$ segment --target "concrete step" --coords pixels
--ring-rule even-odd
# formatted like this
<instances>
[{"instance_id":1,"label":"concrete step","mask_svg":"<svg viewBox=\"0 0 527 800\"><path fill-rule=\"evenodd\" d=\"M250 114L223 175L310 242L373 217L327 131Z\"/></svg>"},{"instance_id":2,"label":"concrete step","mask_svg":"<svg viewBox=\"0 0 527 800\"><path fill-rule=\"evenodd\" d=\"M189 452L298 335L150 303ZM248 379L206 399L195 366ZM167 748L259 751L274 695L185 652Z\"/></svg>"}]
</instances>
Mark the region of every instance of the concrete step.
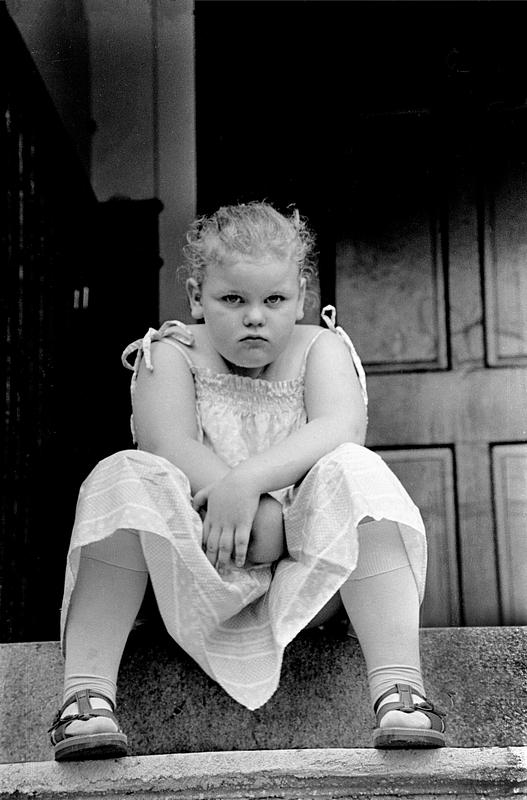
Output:
<instances>
[{"instance_id":1,"label":"concrete step","mask_svg":"<svg viewBox=\"0 0 527 800\"><path fill-rule=\"evenodd\" d=\"M0 800L135 800L232 800L284 798L284 800L333 799L411 798L417 800L475 799L500 800L527 795L527 748L447 749L432 751L377 751L370 749L339 749L256 751L130 757L116 761L59 764L52 762L0 765Z\"/></svg>"},{"instance_id":2,"label":"concrete step","mask_svg":"<svg viewBox=\"0 0 527 800\"><path fill-rule=\"evenodd\" d=\"M280 688L265 706L252 713L233 701L186 656L161 629L142 626L131 635L122 665L119 693L119 719L129 738L131 755L324 748L370 748L373 725L362 655L357 640L347 637L343 626L303 633L286 650ZM494 748L527 746L527 627L424 629L421 635L421 651L429 698L447 711L447 745L452 748ZM0 762L43 762L53 758L46 731L61 699L62 663L58 642L0 644L0 680L4 690L0 705Z\"/></svg>"}]
</instances>

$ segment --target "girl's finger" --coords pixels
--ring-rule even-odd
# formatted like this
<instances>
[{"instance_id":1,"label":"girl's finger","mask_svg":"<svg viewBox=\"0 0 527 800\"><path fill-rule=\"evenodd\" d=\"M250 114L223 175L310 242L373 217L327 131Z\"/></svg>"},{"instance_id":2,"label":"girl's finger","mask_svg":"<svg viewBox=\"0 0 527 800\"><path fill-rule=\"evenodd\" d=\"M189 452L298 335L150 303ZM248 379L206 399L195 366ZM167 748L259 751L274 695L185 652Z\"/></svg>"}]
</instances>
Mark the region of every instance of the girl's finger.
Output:
<instances>
[{"instance_id":1,"label":"girl's finger","mask_svg":"<svg viewBox=\"0 0 527 800\"><path fill-rule=\"evenodd\" d=\"M236 566L240 567L244 566L247 554L247 551L250 539L250 534L251 530L249 526L241 526L236 529L234 540L234 553Z\"/></svg>"},{"instance_id":2,"label":"girl's finger","mask_svg":"<svg viewBox=\"0 0 527 800\"><path fill-rule=\"evenodd\" d=\"M220 533L219 529L212 527L211 526L207 537L206 548L205 552L208 559L213 566L216 565L218 549L218 542Z\"/></svg>"},{"instance_id":3,"label":"girl's finger","mask_svg":"<svg viewBox=\"0 0 527 800\"><path fill-rule=\"evenodd\" d=\"M216 568L220 573L229 563L233 554L233 548L234 532L232 528L223 528L218 541L218 547Z\"/></svg>"}]
</instances>

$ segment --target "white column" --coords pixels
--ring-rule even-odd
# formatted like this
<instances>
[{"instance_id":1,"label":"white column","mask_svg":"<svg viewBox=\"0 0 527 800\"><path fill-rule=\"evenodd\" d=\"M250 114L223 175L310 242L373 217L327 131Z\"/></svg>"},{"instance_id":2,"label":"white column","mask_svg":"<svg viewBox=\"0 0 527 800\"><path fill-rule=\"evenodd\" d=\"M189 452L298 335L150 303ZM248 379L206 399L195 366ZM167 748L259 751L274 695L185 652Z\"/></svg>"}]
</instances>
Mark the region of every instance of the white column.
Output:
<instances>
[{"instance_id":1,"label":"white column","mask_svg":"<svg viewBox=\"0 0 527 800\"><path fill-rule=\"evenodd\" d=\"M184 235L196 213L195 99L194 74L194 33L193 0L157 0L158 90L157 94L159 150L159 196L165 206L160 219L161 256L165 262L160 275L160 320L175 318L190 322L183 286L177 280L176 271L181 262L181 248L184 242Z\"/></svg>"}]
</instances>

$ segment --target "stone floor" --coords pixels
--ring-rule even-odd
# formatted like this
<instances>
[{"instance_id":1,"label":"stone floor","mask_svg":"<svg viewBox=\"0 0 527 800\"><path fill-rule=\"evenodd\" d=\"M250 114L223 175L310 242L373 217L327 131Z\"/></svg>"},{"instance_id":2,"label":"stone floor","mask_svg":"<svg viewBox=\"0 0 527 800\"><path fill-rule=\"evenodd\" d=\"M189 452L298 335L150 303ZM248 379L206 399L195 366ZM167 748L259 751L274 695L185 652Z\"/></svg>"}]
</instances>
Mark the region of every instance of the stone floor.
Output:
<instances>
[{"instance_id":1,"label":"stone floor","mask_svg":"<svg viewBox=\"0 0 527 800\"><path fill-rule=\"evenodd\" d=\"M145 625L132 634L122 666L119 695L119 719L129 738L131 756L183 753L326 748L370 748L373 719L370 710L363 659L357 641L347 636L344 625L302 634L286 649L280 688L265 706L252 713L233 701L190 660L163 632ZM421 634L421 651L429 698L447 711L447 745L451 748L486 748L527 746L527 627L424 629ZM0 762L41 762L53 759L46 732L60 699L62 666L58 642L0 644L0 680L4 690L0 703Z\"/></svg>"}]
</instances>

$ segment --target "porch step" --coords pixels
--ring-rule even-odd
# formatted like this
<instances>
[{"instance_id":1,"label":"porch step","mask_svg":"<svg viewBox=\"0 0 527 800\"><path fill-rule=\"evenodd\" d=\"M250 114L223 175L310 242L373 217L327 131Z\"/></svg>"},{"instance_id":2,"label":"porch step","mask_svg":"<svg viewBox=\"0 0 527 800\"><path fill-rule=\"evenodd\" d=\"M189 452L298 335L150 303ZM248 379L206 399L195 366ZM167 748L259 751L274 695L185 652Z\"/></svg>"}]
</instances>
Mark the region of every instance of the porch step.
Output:
<instances>
[{"instance_id":1,"label":"porch step","mask_svg":"<svg viewBox=\"0 0 527 800\"><path fill-rule=\"evenodd\" d=\"M373 722L368 695L364 663L357 640L347 637L343 625L302 634L286 650L280 688L267 704L253 713L233 701L184 654L162 630L150 631L145 626L132 633L122 665L119 693L119 719L129 738L131 756L179 753L327 748L370 748ZM527 745L527 627L424 629L421 635L421 653L429 697L448 712L447 746L469 748L521 747ZM0 644L0 681L4 691L0 703L0 762L41 762L53 759L46 731L61 701L62 663L58 642Z\"/></svg>"},{"instance_id":2,"label":"porch step","mask_svg":"<svg viewBox=\"0 0 527 800\"><path fill-rule=\"evenodd\" d=\"M527 748L495 748L446 749L437 751L375 751L371 749L343 749L210 753L131 757L117 761L59 764L52 762L0 765L0 800L135 800L157 800L207 800L284 798L352 800L396 797L417 800L443 800L455 796L458 800L480 798L500 800L527 795Z\"/></svg>"}]
</instances>

